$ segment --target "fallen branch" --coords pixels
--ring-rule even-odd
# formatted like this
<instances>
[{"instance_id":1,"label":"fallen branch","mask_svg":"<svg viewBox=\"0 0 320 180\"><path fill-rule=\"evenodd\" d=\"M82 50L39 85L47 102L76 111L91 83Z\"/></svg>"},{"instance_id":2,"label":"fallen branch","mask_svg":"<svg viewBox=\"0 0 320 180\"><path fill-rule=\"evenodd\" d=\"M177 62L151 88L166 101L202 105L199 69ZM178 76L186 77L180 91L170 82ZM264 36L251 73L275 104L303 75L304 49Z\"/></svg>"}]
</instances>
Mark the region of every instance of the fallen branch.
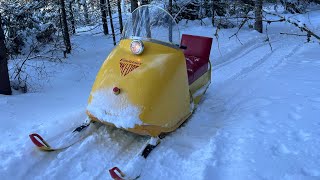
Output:
<instances>
[{"instance_id":1,"label":"fallen branch","mask_svg":"<svg viewBox=\"0 0 320 180\"><path fill-rule=\"evenodd\" d=\"M231 36L229 38L230 40L233 36L237 36L236 37L241 44L243 45L243 44L240 40L238 36L238 34L241 29L244 25L249 19L248 17L246 18L244 18L241 23L240 26L239 26L237 31Z\"/></svg>"},{"instance_id":2,"label":"fallen branch","mask_svg":"<svg viewBox=\"0 0 320 180\"><path fill-rule=\"evenodd\" d=\"M268 30L268 23L266 26L266 33L267 39L266 40L268 43L270 47L271 51L273 51L273 50L270 40Z\"/></svg>"},{"instance_id":3,"label":"fallen branch","mask_svg":"<svg viewBox=\"0 0 320 180\"><path fill-rule=\"evenodd\" d=\"M307 36L309 35L296 34L291 33L287 33L281 32L280 34L284 35L288 35L301 36Z\"/></svg>"},{"instance_id":4,"label":"fallen branch","mask_svg":"<svg viewBox=\"0 0 320 180\"><path fill-rule=\"evenodd\" d=\"M309 43L310 39L309 37L311 37L311 36L319 40L320 42L320 36L311 31L303 22L303 24L301 27L301 23L302 25L301 21L297 20L293 21L294 20L281 16L281 15L266 11L263 11L266 13L270 15L276 16L280 18L280 19L289 23L295 26L301 30L302 31L307 32L308 41ZM298 22L295 22L296 21Z\"/></svg>"},{"instance_id":5,"label":"fallen branch","mask_svg":"<svg viewBox=\"0 0 320 180\"><path fill-rule=\"evenodd\" d=\"M216 37L218 48L220 55L222 55L221 51L220 50L219 36L219 35L218 33L220 29L219 25L216 29L214 36Z\"/></svg>"},{"instance_id":6,"label":"fallen branch","mask_svg":"<svg viewBox=\"0 0 320 180\"><path fill-rule=\"evenodd\" d=\"M31 55L36 49L34 46L30 51L29 53L22 63L17 69L16 75L15 75L14 79L16 79L19 75L20 77L20 74L24 65Z\"/></svg>"}]
</instances>

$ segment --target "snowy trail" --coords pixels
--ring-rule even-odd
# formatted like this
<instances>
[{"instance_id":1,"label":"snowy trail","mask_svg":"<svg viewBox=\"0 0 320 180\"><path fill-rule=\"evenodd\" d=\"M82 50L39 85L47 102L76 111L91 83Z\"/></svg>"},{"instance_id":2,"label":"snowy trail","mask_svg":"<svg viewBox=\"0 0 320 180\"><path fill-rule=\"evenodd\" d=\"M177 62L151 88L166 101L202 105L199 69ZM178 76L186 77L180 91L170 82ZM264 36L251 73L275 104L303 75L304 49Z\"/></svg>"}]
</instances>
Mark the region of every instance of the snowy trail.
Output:
<instances>
[{"instance_id":1,"label":"snowy trail","mask_svg":"<svg viewBox=\"0 0 320 180\"><path fill-rule=\"evenodd\" d=\"M237 93L238 98L231 98L234 102L229 103L229 109L227 118L229 123L228 131L222 133L223 135L214 137L223 141L220 143L217 159L222 162L222 167L216 167L215 173L220 174L223 179L234 179L234 176L238 174L247 175L243 177L236 176L240 179L277 179L276 177L300 179L301 178L306 179L319 178L319 173L315 165L307 165L312 167L310 172L305 172L305 163L301 163L299 155L304 148L299 146L301 140L306 136L308 140L311 135L310 131L295 125L297 120L303 119L312 122L307 118L302 118L299 112L306 105L298 105L294 103L284 101L281 96L266 96L266 93L261 94L261 89L265 88L272 93L281 94L280 89L272 90L268 86L264 85L254 86L257 82L251 83L251 88L246 87L246 91L241 91L241 93ZM279 61L284 66L287 62L282 60L288 59L295 60L290 58L298 48L293 48L293 50ZM319 153L313 150L301 154L303 158L307 159ZM295 96L289 88L284 90L285 94L281 95L285 97ZM274 78L270 74L260 80L266 80L264 84L269 85L270 81L268 76L271 76L274 82ZM294 112L289 111L287 117L283 117L287 112L286 107L290 105ZM319 141L314 139L312 143L314 146L319 147ZM253 82L255 75L262 73L254 73L249 77ZM253 155L260 151L261 157L258 158ZM300 89L305 90L300 81L294 83L301 85ZM241 84L248 80L245 78L240 78ZM280 170L276 171L271 166L278 166ZM282 69L282 77L287 72ZM299 72L294 72L289 75L300 74ZM228 150L229 152L222 153L223 150ZM259 138L261 142L254 142ZM288 141L290 145L282 143ZM294 149L289 147L295 144ZM231 143L226 143L227 138ZM267 142L265 136L269 136ZM292 139L295 135L298 139ZM278 159L286 159L288 160L282 161ZM284 166L284 162L290 165ZM319 113L313 112L314 116ZM240 118L242 124L238 123ZM236 156L230 158L228 155ZM280 83L286 84L286 81ZM282 112L276 109L282 109ZM211 175L216 176L213 172ZM269 114L273 112L276 114ZM281 77L275 77L281 79Z\"/></svg>"},{"instance_id":2,"label":"snowy trail","mask_svg":"<svg viewBox=\"0 0 320 180\"><path fill-rule=\"evenodd\" d=\"M261 52L260 56L253 58L257 61L252 61L246 66L242 66L239 71L235 71L235 67L241 67L241 66L235 65L233 69L233 73L231 77L222 81L222 84L217 84L214 89L216 90L214 95L208 97L208 99L216 99L218 103L222 96L224 108L220 110L225 112L221 117L215 117L214 121L222 122L224 123L221 127L223 133L213 136L219 146L217 146L215 154L212 159L222 164L214 165L208 170L206 177L210 177L214 176L223 179L233 179L237 176L237 179L254 179L258 177L251 177L252 170L249 162L254 161L254 160L245 158L244 155L248 149L244 143L246 140L254 138L254 133L251 132L250 128L252 124L241 117L244 108L249 109L256 107L262 108L273 103L271 101L265 98L252 98L253 93L257 87L254 85L257 81L261 81L260 75L264 76L264 73L269 74L273 72L279 64L281 64L285 59L290 58L293 54L302 45L296 45L294 44L288 47L277 47L281 45L273 43L276 48L272 52L266 48L269 48L267 44L263 47L254 50ZM242 60L250 59L250 53L242 57ZM228 132L223 132L223 128L228 127ZM227 89L231 89L229 92L222 92ZM217 69L217 73L221 73L221 69ZM222 169L219 165L225 166ZM261 112L262 117L264 112L264 111ZM246 86L246 84L250 84L250 86ZM241 124L239 124L239 120L241 120ZM219 112L219 109L214 110ZM227 138L230 142L226 141ZM264 54L262 52L268 52Z\"/></svg>"}]
</instances>

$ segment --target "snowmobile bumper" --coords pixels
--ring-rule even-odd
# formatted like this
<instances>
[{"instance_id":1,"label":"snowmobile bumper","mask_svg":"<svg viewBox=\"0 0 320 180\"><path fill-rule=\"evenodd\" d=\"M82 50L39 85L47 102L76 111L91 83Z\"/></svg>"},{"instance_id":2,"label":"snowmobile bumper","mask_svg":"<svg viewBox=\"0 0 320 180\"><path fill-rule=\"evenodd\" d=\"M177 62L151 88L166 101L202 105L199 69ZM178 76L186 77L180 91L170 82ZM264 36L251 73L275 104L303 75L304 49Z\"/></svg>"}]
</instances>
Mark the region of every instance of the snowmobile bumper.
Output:
<instances>
[{"instance_id":1,"label":"snowmobile bumper","mask_svg":"<svg viewBox=\"0 0 320 180\"><path fill-rule=\"evenodd\" d=\"M178 122L175 126L168 128L169 127L164 127L152 125L137 125L133 128L121 128L121 129L137 134L141 135L145 135L155 137L159 136L162 133L166 133L171 132L178 128L191 114L191 111L190 113ZM102 121L95 117L89 112L87 112L88 115L92 121L94 121L105 124L106 125L116 127L114 124L104 121Z\"/></svg>"}]
</instances>

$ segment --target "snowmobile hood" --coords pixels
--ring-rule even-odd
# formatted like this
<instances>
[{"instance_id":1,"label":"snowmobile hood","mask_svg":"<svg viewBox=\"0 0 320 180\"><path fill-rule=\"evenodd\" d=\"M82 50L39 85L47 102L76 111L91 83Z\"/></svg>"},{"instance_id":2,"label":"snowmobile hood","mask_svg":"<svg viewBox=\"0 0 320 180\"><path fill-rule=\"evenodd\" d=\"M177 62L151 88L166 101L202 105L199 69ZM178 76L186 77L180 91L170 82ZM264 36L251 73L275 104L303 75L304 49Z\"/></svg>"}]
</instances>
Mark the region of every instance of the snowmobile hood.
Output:
<instances>
[{"instance_id":1,"label":"snowmobile hood","mask_svg":"<svg viewBox=\"0 0 320 180\"><path fill-rule=\"evenodd\" d=\"M182 50L173 48L160 44L148 41L142 41L145 47L144 52L140 55L133 54L130 50L130 45L133 39L123 39L120 43L109 55L102 66L97 76L90 95L87 112L91 118L111 124L117 127L132 130L147 126L154 126L152 132L137 132L141 134L153 135L164 131L170 131L174 130L176 124L190 114L190 98L185 60Z\"/></svg>"}]
</instances>

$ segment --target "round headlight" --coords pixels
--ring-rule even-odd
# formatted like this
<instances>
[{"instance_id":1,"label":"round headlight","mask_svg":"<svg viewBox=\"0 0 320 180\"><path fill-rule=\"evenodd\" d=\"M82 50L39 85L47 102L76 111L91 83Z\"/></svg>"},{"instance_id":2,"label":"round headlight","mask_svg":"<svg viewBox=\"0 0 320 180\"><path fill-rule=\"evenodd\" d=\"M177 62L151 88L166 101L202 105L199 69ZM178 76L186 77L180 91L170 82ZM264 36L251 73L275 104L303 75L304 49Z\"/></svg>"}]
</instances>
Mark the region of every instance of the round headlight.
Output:
<instances>
[{"instance_id":1,"label":"round headlight","mask_svg":"<svg viewBox=\"0 0 320 180\"><path fill-rule=\"evenodd\" d=\"M133 40L130 45L130 49L132 53L138 55L142 53L144 49L144 45L142 41L138 40Z\"/></svg>"}]
</instances>

